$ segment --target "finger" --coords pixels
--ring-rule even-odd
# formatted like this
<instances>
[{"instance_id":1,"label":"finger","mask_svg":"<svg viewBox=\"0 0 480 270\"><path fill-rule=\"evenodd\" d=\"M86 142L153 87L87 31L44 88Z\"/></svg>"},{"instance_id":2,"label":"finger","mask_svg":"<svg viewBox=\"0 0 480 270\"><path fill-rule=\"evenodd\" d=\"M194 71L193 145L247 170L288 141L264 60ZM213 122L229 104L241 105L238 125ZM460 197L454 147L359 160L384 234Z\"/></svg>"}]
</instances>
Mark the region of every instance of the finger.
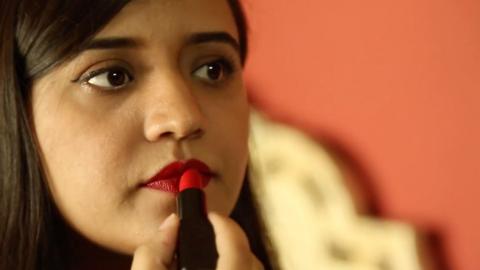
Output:
<instances>
[{"instance_id":1,"label":"finger","mask_svg":"<svg viewBox=\"0 0 480 270\"><path fill-rule=\"evenodd\" d=\"M226 269L230 270L243 269L249 269L253 262L253 255L251 253L247 237L239 225L229 218L220 215L212 212L208 216L213 226L216 238L216 244L219 257L217 264L217 269Z\"/></svg>"},{"instance_id":2,"label":"finger","mask_svg":"<svg viewBox=\"0 0 480 270\"><path fill-rule=\"evenodd\" d=\"M264 266L263 265L257 257L252 254L252 265L251 269L254 270L264 270Z\"/></svg>"},{"instance_id":3,"label":"finger","mask_svg":"<svg viewBox=\"0 0 480 270\"><path fill-rule=\"evenodd\" d=\"M169 269L172 263L174 254L177 237L179 222L177 215L171 214L161 225L158 232L152 240L145 244L140 246L135 250L131 270L165 270Z\"/></svg>"}]
</instances>

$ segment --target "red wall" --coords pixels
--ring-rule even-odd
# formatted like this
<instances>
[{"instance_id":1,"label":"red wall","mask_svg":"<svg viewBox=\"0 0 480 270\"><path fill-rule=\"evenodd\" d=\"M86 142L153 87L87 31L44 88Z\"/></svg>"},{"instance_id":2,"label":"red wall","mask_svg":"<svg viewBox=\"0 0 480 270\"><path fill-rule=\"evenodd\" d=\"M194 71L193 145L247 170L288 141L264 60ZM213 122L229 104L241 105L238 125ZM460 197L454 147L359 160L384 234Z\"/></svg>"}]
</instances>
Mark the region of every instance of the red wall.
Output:
<instances>
[{"instance_id":1,"label":"red wall","mask_svg":"<svg viewBox=\"0 0 480 270\"><path fill-rule=\"evenodd\" d=\"M480 216L476 206L480 200L480 142L480 0L399 0L395 1L373 0L295 0L244 0L251 27L251 52L245 76L250 89L262 108L275 118L289 122L317 136L327 135L342 144L367 170L383 216L413 223L423 229L439 232L450 270L480 270Z\"/></svg>"}]
</instances>

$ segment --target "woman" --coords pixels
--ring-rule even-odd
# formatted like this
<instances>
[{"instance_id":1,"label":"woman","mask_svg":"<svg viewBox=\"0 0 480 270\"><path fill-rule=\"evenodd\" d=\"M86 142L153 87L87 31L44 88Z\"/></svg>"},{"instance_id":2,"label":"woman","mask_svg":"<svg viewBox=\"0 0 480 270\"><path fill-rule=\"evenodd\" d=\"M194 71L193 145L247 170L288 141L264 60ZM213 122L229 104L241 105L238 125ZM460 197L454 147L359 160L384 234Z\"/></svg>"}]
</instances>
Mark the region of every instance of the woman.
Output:
<instances>
[{"instance_id":1,"label":"woman","mask_svg":"<svg viewBox=\"0 0 480 270\"><path fill-rule=\"evenodd\" d=\"M254 269L271 268L267 257L253 209L246 177L248 124L248 105L241 75L247 48L244 17L237 0L146 0L124 1L47 0L43 1L2 1L0 11L1 28L0 85L1 96L0 143L1 200L0 237L0 269L175 269L175 244L179 220L175 215L175 194L151 183L169 164L197 160L209 167L213 176L205 189L210 220L214 227L219 258L216 269Z\"/></svg>"}]
</instances>

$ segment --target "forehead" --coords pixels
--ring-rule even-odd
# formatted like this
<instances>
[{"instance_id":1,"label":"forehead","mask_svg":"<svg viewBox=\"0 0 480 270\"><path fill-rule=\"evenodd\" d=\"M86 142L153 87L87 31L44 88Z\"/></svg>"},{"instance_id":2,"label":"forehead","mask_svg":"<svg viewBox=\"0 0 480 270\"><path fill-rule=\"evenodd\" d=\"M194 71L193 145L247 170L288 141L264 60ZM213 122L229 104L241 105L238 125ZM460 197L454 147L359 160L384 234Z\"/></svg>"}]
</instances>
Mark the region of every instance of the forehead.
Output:
<instances>
[{"instance_id":1,"label":"forehead","mask_svg":"<svg viewBox=\"0 0 480 270\"><path fill-rule=\"evenodd\" d=\"M227 0L133 0L122 9L97 35L97 37L126 36L145 38L148 40L169 40L173 38L181 38L193 32L202 32L223 31L232 35L233 37L238 38L238 34L234 19Z\"/></svg>"}]
</instances>

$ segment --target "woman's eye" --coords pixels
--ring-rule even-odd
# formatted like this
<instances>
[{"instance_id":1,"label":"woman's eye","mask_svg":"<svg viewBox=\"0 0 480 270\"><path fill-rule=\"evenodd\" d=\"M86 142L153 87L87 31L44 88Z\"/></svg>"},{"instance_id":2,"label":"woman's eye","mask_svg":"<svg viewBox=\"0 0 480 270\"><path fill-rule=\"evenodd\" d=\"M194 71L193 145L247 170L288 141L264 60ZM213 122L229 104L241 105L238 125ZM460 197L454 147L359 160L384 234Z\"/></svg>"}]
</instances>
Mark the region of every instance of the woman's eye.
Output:
<instances>
[{"instance_id":1,"label":"woman's eye","mask_svg":"<svg viewBox=\"0 0 480 270\"><path fill-rule=\"evenodd\" d=\"M225 60L217 60L203 65L194 71L193 75L201 79L211 83L222 82L225 78L225 77L232 73L232 65Z\"/></svg>"},{"instance_id":2,"label":"woman's eye","mask_svg":"<svg viewBox=\"0 0 480 270\"><path fill-rule=\"evenodd\" d=\"M133 80L133 78L127 70L123 68L119 67L115 67L113 68L107 68L94 71L90 74L88 76L84 81L89 84L98 87L105 89L116 89L121 88L125 86Z\"/></svg>"}]
</instances>

